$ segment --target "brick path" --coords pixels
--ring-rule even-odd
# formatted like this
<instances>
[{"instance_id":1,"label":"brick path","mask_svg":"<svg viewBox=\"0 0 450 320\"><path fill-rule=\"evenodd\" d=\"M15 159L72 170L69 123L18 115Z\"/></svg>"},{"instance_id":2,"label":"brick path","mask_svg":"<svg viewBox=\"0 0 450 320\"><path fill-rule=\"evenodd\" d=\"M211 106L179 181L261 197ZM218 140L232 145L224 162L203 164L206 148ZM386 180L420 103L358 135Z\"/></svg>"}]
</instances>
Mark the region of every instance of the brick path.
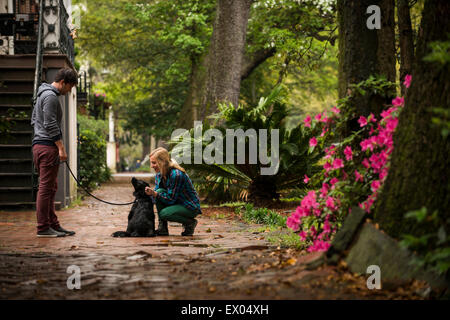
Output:
<instances>
[{"instance_id":1,"label":"brick path","mask_svg":"<svg viewBox=\"0 0 450 320\"><path fill-rule=\"evenodd\" d=\"M206 209L204 215L198 217L199 222L194 237L181 237L181 225L169 223L170 237L140 238L111 238L112 232L126 229L128 211L131 206L110 206L87 197L81 206L56 212L62 225L65 229L77 231L75 236L62 238L37 238L35 226L36 220L34 212L0 212L0 299L210 299L329 299L390 298L387 292L367 292L364 278L353 278L333 266L311 271L305 269L305 263L318 256L289 249L276 248L247 224L234 219L213 219ZM133 201L131 185L123 184L104 185L95 195L109 201L124 202ZM68 276L67 267L71 265L78 265L81 271L81 290L68 290L66 284ZM397 296L401 298L415 298L410 296Z\"/></svg>"}]
</instances>

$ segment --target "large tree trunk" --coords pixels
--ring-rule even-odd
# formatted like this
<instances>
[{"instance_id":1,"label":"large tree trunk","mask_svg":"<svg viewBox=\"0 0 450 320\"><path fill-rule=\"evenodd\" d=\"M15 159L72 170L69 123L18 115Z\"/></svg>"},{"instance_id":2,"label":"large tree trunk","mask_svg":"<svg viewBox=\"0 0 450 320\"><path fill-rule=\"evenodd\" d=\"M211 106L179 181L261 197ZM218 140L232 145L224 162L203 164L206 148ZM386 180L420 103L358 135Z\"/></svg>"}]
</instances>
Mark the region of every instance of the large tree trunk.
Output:
<instances>
[{"instance_id":1,"label":"large tree trunk","mask_svg":"<svg viewBox=\"0 0 450 320\"><path fill-rule=\"evenodd\" d=\"M216 111L218 103L222 102L231 103L236 106L238 105L241 79L241 72L245 49L247 26L252 0L218 0L209 56L209 65L208 84L206 88L206 100L198 116L202 119Z\"/></svg>"},{"instance_id":2,"label":"large tree trunk","mask_svg":"<svg viewBox=\"0 0 450 320\"><path fill-rule=\"evenodd\" d=\"M349 94L349 88L351 84L355 84L367 79L372 75L383 75L390 81L395 81L396 76L395 63L395 30L394 11L395 7L394 0L337 0L339 35L339 97L342 98ZM367 94L364 96L357 96L352 102L357 109L357 113L367 116L370 112L377 113L381 112L384 103L389 101L380 97ZM366 23L370 15L366 13L367 8L372 5L378 5L381 10L381 29L369 29Z\"/></svg>"},{"instance_id":3,"label":"large tree trunk","mask_svg":"<svg viewBox=\"0 0 450 320\"><path fill-rule=\"evenodd\" d=\"M402 234L409 233L418 235L426 233L433 229L432 225L419 228L417 224L404 219L404 214L409 211L419 209L424 205L430 213L438 210L441 217L449 217L450 199L450 142L441 135L441 129L432 124L432 109L438 107L450 109L450 70L448 62L445 67L435 62L429 62L422 60L430 51L429 44L433 41L448 41L447 36L450 32L450 25L448 21L448 15L450 11L450 2L446 0L426 0L424 7L421 28L419 35L412 75L412 84L409 89L404 109L400 115L398 127L394 137L394 149L391 161L391 166L387 179L375 205L374 218L387 233L394 237L398 237Z\"/></svg>"},{"instance_id":4,"label":"large tree trunk","mask_svg":"<svg viewBox=\"0 0 450 320\"><path fill-rule=\"evenodd\" d=\"M414 50L413 35L411 21L409 4L409 0L397 0L397 10L398 22L399 34L400 56L400 81L405 80L404 79L407 74L411 74L412 66L414 58ZM405 87L401 86L402 95L406 94L405 93Z\"/></svg>"},{"instance_id":5,"label":"large tree trunk","mask_svg":"<svg viewBox=\"0 0 450 320\"><path fill-rule=\"evenodd\" d=\"M177 126L188 128L192 128L194 120L203 120L212 113L216 112L218 103L223 102L231 103L236 106L238 105L240 91L241 75L243 68L247 26L252 0L218 0L217 5L212 37L208 52L203 55L200 59L193 61L190 91L182 109L181 116Z\"/></svg>"}]
</instances>

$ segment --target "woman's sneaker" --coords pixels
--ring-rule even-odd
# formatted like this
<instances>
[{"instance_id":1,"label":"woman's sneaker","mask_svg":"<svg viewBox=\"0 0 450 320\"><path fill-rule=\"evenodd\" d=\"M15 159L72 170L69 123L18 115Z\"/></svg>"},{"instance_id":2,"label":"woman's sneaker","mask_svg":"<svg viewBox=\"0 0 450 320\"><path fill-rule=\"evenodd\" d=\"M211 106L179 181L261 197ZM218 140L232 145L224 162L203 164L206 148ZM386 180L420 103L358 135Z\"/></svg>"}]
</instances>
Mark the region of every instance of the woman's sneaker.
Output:
<instances>
[{"instance_id":1,"label":"woman's sneaker","mask_svg":"<svg viewBox=\"0 0 450 320\"><path fill-rule=\"evenodd\" d=\"M194 233L195 228L197 224L198 223L196 219L193 219L193 222L185 224L183 224L184 231L180 234L183 236L192 236Z\"/></svg>"},{"instance_id":2,"label":"woman's sneaker","mask_svg":"<svg viewBox=\"0 0 450 320\"><path fill-rule=\"evenodd\" d=\"M61 237L65 237L66 235L65 233L61 232L59 232L55 230L50 227L46 230L42 231L38 231L37 233L37 237L44 237L48 238Z\"/></svg>"}]
</instances>

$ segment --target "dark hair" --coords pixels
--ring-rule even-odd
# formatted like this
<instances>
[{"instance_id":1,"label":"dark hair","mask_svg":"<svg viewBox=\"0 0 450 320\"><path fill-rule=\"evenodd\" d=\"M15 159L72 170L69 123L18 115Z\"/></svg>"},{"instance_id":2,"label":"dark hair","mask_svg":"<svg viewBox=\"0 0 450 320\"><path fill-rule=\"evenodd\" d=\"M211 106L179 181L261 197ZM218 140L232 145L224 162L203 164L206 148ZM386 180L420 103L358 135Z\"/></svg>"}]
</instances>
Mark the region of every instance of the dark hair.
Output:
<instances>
[{"instance_id":1,"label":"dark hair","mask_svg":"<svg viewBox=\"0 0 450 320\"><path fill-rule=\"evenodd\" d=\"M56 82L60 82L58 81L64 80L64 83L67 83L77 85L78 83L78 74L73 69L69 68L61 68L57 73L54 80Z\"/></svg>"}]
</instances>

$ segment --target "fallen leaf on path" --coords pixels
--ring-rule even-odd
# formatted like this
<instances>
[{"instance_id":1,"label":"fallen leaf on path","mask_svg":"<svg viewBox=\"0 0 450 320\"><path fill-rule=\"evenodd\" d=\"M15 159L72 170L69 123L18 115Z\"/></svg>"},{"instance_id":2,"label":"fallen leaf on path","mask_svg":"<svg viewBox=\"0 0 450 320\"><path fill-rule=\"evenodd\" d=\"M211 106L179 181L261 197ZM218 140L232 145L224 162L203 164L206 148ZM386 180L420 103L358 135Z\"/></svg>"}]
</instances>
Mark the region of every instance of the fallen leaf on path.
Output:
<instances>
[{"instance_id":1,"label":"fallen leaf on path","mask_svg":"<svg viewBox=\"0 0 450 320\"><path fill-rule=\"evenodd\" d=\"M297 261L297 259L293 258L291 258L287 260L286 263L287 264L291 265L295 265Z\"/></svg>"},{"instance_id":2,"label":"fallen leaf on path","mask_svg":"<svg viewBox=\"0 0 450 320\"><path fill-rule=\"evenodd\" d=\"M212 286L213 287L209 287L208 291L211 292L211 293L216 291L216 288Z\"/></svg>"},{"instance_id":3,"label":"fallen leaf on path","mask_svg":"<svg viewBox=\"0 0 450 320\"><path fill-rule=\"evenodd\" d=\"M209 228L204 232L209 233L211 233L212 232L210 228Z\"/></svg>"}]
</instances>

